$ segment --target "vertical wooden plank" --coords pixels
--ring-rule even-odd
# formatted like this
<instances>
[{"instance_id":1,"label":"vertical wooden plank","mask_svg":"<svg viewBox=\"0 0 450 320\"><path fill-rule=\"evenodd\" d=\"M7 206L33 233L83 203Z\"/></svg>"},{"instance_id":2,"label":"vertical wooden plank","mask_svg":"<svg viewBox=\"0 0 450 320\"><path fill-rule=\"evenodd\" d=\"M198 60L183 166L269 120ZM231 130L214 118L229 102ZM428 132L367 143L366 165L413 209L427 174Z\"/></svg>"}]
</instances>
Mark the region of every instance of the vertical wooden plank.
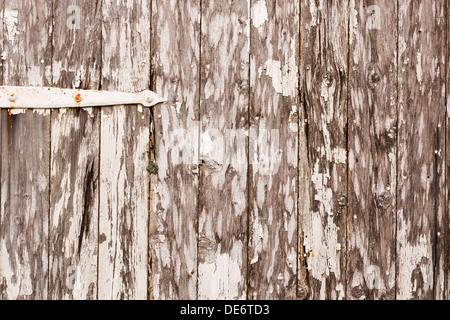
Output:
<instances>
[{"instance_id":1,"label":"vertical wooden plank","mask_svg":"<svg viewBox=\"0 0 450 320\"><path fill-rule=\"evenodd\" d=\"M2 196L0 242L0 277L3 283L3 299L46 299L48 286L48 226L49 204L49 184L50 118L46 116L46 112L36 113L31 110L21 114L18 110L12 110L6 121L4 111L1 117L4 125L7 121L6 129L2 130L6 137L2 137L2 161L1 190ZM5 33L4 42L5 50L4 59L4 84L9 85L45 85L51 82L51 31L52 17L50 0L30 1L9 1L5 2Z\"/></svg>"},{"instance_id":2,"label":"vertical wooden plank","mask_svg":"<svg viewBox=\"0 0 450 320\"><path fill-rule=\"evenodd\" d=\"M49 266L50 270L49 299L97 299L98 221L99 141L100 110L97 108L84 110L67 109L53 110L51 116L51 175L50 179L51 191L50 197ZM53 30L54 39L53 72L53 86L68 88L98 89L100 81L101 51L101 1L80 1L65 0L55 2L53 10L55 19Z\"/></svg>"},{"instance_id":3,"label":"vertical wooden plank","mask_svg":"<svg viewBox=\"0 0 450 320\"><path fill-rule=\"evenodd\" d=\"M300 5L299 1L262 1L251 1L251 75L250 140L249 155L252 166L251 181L249 181L250 195L250 245L249 295L249 299L296 299L297 289L297 221L297 202L298 190L297 186L298 164L298 120L299 98L298 84L299 46L299 21Z\"/></svg>"},{"instance_id":4,"label":"vertical wooden plank","mask_svg":"<svg viewBox=\"0 0 450 320\"><path fill-rule=\"evenodd\" d=\"M148 231L150 176L146 170L149 163L150 109L130 106L116 106L102 109L101 115L100 170L99 260L98 299L146 299L148 290ZM138 91L148 89L150 85L150 1L103 0L102 5L103 24L102 31L102 89L109 90Z\"/></svg>"},{"instance_id":5,"label":"vertical wooden plank","mask_svg":"<svg viewBox=\"0 0 450 320\"><path fill-rule=\"evenodd\" d=\"M7 172L6 171L9 167L7 166L8 156L8 148L7 150L8 136L7 134L8 130L8 117L7 110L0 110L0 210L6 207L7 196L9 187L7 182L9 182L5 178ZM3 273L3 268L0 263L0 300L5 300L9 297L6 292L7 287L6 278ZM2 234L3 226L3 214L0 214L0 235Z\"/></svg>"},{"instance_id":6,"label":"vertical wooden plank","mask_svg":"<svg viewBox=\"0 0 450 320\"><path fill-rule=\"evenodd\" d=\"M349 203L348 226L347 299L395 299L396 201L397 136L397 35L397 2L373 1L358 1L350 0L351 23L350 28L350 59L348 129L349 153Z\"/></svg>"},{"instance_id":7,"label":"vertical wooden plank","mask_svg":"<svg viewBox=\"0 0 450 320\"><path fill-rule=\"evenodd\" d=\"M176 1L155 0L153 4L152 27L152 47L155 64L156 92L169 100L168 104L155 107L153 115L159 115L155 118L156 160L158 168L152 183L152 204L150 230L151 254L151 299L197 299L197 248L198 188L199 94L200 9L200 0Z\"/></svg>"},{"instance_id":8,"label":"vertical wooden plank","mask_svg":"<svg viewBox=\"0 0 450 320\"><path fill-rule=\"evenodd\" d=\"M3 70L4 66L3 65L5 56L4 55L4 30L5 26L4 21L4 2L0 2L0 21L2 21L0 28L0 84L3 85ZM0 111L0 118L1 116L1 109ZM0 165L1 167L1 163L0 161ZM1 299L1 294L0 297Z\"/></svg>"},{"instance_id":9,"label":"vertical wooden plank","mask_svg":"<svg viewBox=\"0 0 450 320\"><path fill-rule=\"evenodd\" d=\"M436 157L435 161L436 165L436 181L433 187L435 195L435 202L434 204L436 212L435 220L436 226L435 234L434 263L434 288L433 292L435 300L442 300L446 299L447 293L446 291L448 274L447 267L449 257L445 236L447 232L448 215L447 206L447 173L446 156L447 145L446 141L447 137L446 129L447 113L447 74L448 66L447 37L448 5L447 0L443 0L440 8L441 12L437 16L438 32L441 32L440 41L440 45L432 48L440 59L438 73L440 77L441 103L441 107L437 109L438 115L436 115L438 123L436 130L436 134L437 138L436 143L439 148L435 150Z\"/></svg>"},{"instance_id":10,"label":"vertical wooden plank","mask_svg":"<svg viewBox=\"0 0 450 320\"><path fill-rule=\"evenodd\" d=\"M1 245L2 223L2 214L1 214L5 199L6 193L4 196L3 194L3 185L2 175L3 171L4 154L5 150L7 156L7 150L3 148L4 143L7 143L6 139L7 137L7 123L8 111L6 110L0 109L0 243ZM0 62L0 84L3 85L3 67L4 59L3 61L4 43L4 26L5 28L4 19L4 0L0 4L0 21L2 22L0 28L0 53L2 54ZM5 295L5 300L8 296L3 292L7 289L4 286L4 282L1 270L1 263L0 266L0 300L4 300L3 296Z\"/></svg>"},{"instance_id":11,"label":"vertical wooden plank","mask_svg":"<svg viewBox=\"0 0 450 320\"><path fill-rule=\"evenodd\" d=\"M244 1L202 1L201 69L201 91L200 112L201 120L199 202L198 286L198 299L242 299L246 298L247 245L247 141L245 134L248 124L249 80L249 39L248 35L249 13L248 3Z\"/></svg>"},{"instance_id":12,"label":"vertical wooden plank","mask_svg":"<svg viewBox=\"0 0 450 320\"><path fill-rule=\"evenodd\" d=\"M6 130L7 124L4 122L7 118L7 110L0 110L0 236L2 228L1 211L2 206L3 208L2 193L2 187L3 183L2 180L3 148L3 141L6 136ZM3 53L4 43L3 33L4 23L4 18L3 20L4 12L4 2L0 2L0 21L2 22L0 28L0 53ZM3 85L3 58L1 58L0 63L0 85ZM0 300L3 300L3 290L4 292L3 284L3 280L0 276Z\"/></svg>"},{"instance_id":13,"label":"vertical wooden plank","mask_svg":"<svg viewBox=\"0 0 450 320\"><path fill-rule=\"evenodd\" d=\"M398 179L397 256L398 254L397 299L433 299L440 282L435 280L435 269L438 273L438 257L436 253L438 220L443 216L444 204L444 193L442 187L444 156L443 152L444 148L445 136L438 126L443 123L445 112L445 36L444 0L426 1L409 0L399 2L399 116Z\"/></svg>"},{"instance_id":14,"label":"vertical wooden plank","mask_svg":"<svg viewBox=\"0 0 450 320\"><path fill-rule=\"evenodd\" d=\"M57 300L66 299L76 299L89 300L96 299L97 295L98 224L99 136L99 111L92 112L92 119L88 111L69 109L52 110L52 119L51 150L52 154L51 169L50 226L50 250L49 254L50 264L49 298Z\"/></svg>"},{"instance_id":15,"label":"vertical wooden plank","mask_svg":"<svg viewBox=\"0 0 450 320\"><path fill-rule=\"evenodd\" d=\"M349 18L348 14L349 0L342 1L317 1L303 2L301 13L301 52L302 56L301 69L301 81L302 99L307 119L307 139L311 180L310 195L311 199L310 212L302 212L301 227L303 234L304 252L309 273L310 299L345 299L345 262L346 240L347 190L347 119L348 53L348 30Z\"/></svg>"},{"instance_id":16,"label":"vertical wooden plank","mask_svg":"<svg viewBox=\"0 0 450 320\"><path fill-rule=\"evenodd\" d=\"M444 242L445 258L445 286L444 299L450 300L450 152L449 148L450 144L450 125L449 121L450 117L450 19L449 15L450 11L450 0L447 0L446 13L447 20L446 21L447 26L446 49L446 116L444 120L445 124L446 140L445 146L446 154L446 164L445 168L446 172L445 188L446 192L446 213L445 218L446 220L444 232L442 236Z\"/></svg>"}]
</instances>

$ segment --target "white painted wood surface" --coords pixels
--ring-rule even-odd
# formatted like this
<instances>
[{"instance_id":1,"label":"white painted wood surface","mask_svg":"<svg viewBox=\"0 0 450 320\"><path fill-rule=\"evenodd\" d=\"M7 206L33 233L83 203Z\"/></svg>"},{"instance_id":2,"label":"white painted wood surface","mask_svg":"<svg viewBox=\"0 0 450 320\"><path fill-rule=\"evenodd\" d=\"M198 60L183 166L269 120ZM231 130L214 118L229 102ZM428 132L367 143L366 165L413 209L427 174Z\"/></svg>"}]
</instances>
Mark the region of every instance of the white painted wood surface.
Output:
<instances>
[{"instance_id":1,"label":"white painted wood surface","mask_svg":"<svg viewBox=\"0 0 450 320\"><path fill-rule=\"evenodd\" d=\"M149 128L150 114L148 109L140 110L136 107L130 109L123 106L101 108L100 149L100 203L99 226L99 299L147 299L148 291L148 234L150 177L146 170L149 164L150 136ZM102 89L109 90L138 91L148 89L150 85L150 1L146 0L137 2L102 0L103 27L102 38L103 42L102 61Z\"/></svg>"},{"instance_id":2,"label":"white painted wood surface","mask_svg":"<svg viewBox=\"0 0 450 320\"><path fill-rule=\"evenodd\" d=\"M0 110L0 299L449 299L449 215L448 205L449 139L448 119L450 96L448 92L449 0L396 2L340 0L282 1L67 0L9 1L1 1L0 56L1 86L53 87L74 90L52 110L18 110L22 98L0 91L0 99L6 109ZM123 100L99 99L94 104L119 104L98 108L86 105L88 96L75 99L81 89L123 92L153 90L169 101L153 109L122 105ZM82 28L65 26L78 11ZM187 138L188 148L180 149L180 141Z\"/></svg>"}]
</instances>

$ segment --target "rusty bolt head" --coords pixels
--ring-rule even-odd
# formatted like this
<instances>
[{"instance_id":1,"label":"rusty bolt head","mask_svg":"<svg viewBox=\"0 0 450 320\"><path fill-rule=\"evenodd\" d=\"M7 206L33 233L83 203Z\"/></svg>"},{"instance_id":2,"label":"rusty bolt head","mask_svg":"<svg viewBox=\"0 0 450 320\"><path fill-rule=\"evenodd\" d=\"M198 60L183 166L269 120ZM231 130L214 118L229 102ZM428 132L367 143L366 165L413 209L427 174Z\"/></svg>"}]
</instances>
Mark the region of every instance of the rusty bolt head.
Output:
<instances>
[{"instance_id":1,"label":"rusty bolt head","mask_svg":"<svg viewBox=\"0 0 450 320\"><path fill-rule=\"evenodd\" d=\"M77 94L75 97L75 101L78 103L82 101L82 97L81 94Z\"/></svg>"},{"instance_id":2,"label":"rusty bolt head","mask_svg":"<svg viewBox=\"0 0 450 320\"><path fill-rule=\"evenodd\" d=\"M13 95L12 93L9 97L9 101L11 102L15 102L17 98L17 95L13 93Z\"/></svg>"}]
</instances>

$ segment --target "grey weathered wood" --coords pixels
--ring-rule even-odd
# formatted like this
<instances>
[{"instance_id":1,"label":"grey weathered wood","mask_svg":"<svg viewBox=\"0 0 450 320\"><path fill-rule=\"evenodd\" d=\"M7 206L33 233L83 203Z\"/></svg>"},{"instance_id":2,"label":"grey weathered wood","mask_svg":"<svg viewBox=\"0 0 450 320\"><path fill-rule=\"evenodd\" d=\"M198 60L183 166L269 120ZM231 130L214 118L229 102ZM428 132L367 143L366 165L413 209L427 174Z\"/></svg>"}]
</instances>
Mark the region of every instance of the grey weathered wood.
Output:
<instances>
[{"instance_id":1,"label":"grey weathered wood","mask_svg":"<svg viewBox=\"0 0 450 320\"><path fill-rule=\"evenodd\" d=\"M200 62L199 58L200 38L200 0L171 2L159 0L153 2L152 29L152 48L155 71L154 78L156 92L168 99L168 103L153 109L154 123L156 161L159 171L153 175L152 184L150 236L151 252L151 270L150 275L151 299L197 299L197 259L198 179L199 103L199 74Z\"/></svg>"},{"instance_id":2,"label":"grey weathered wood","mask_svg":"<svg viewBox=\"0 0 450 320\"><path fill-rule=\"evenodd\" d=\"M443 0L441 4L436 7L437 13L437 32L442 34L435 39L439 41L437 46L432 48L438 60L439 76L438 82L441 92L441 96L437 95L439 106L436 110L436 119L438 123L435 133L436 148L435 155L436 176L433 188L435 201L434 205L436 226L434 231L435 243L433 255L434 255L434 268L433 299L438 300L445 300L447 297L447 284L448 270L447 268L449 256L445 236L447 233L448 216L447 197L448 190L447 183L447 137L446 129L447 113L447 98L448 54L447 47L448 45L446 36L448 31L448 0Z\"/></svg>"},{"instance_id":3,"label":"grey weathered wood","mask_svg":"<svg viewBox=\"0 0 450 320\"><path fill-rule=\"evenodd\" d=\"M7 110L0 110L0 236L1 234L2 223L1 216L1 208L3 207L2 196L2 184L3 186L2 177L2 171L3 159L2 155L3 151L3 141L7 131L3 129L7 128L7 123L5 122L7 118ZM3 52L4 43L3 32L3 21L4 5L3 1L0 5L0 21L2 21L2 26L0 26L0 52ZM0 85L3 85L3 60L0 60ZM3 300L3 279L4 278L0 277L0 300ZM2 115L5 114L5 116Z\"/></svg>"},{"instance_id":4,"label":"grey weathered wood","mask_svg":"<svg viewBox=\"0 0 450 320\"><path fill-rule=\"evenodd\" d=\"M450 300L450 152L449 148L450 144L450 125L449 121L450 117L450 19L449 15L450 11L450 0L447 0L446 13L447 20L446 21L447 26L446 49L446 103L445 118L441 127L445 127L446 142L445 143L446 162L445 166L446 174L445 172L446 178L444 188L446 191L446 203L444 221L444 231L441 235L440 240L444 242L444 266L445 270L444 281L445 281L444 288L444 294L443 299Z\"/></svg>"},{"instance_id":5,"label":"grey weathered wood","mask_svg":"<svg viewBox=\"0 0 450 320\"><path fill-rule=\"evenodd\" d=\"M304 1L200 1L50 0L28 1L0 1L1 84L135 91L151 87L170 101L154 110L119 106L96 109L39 111L0 110L0 299L306 299L449 299L449 205L450 153L449 104L449 0L384 2L376 0ZM66 12L71 4L81 8L80 30L66 24L76 11ZM380 20L372 13L375 5L380 7Z\"/></svg>"},{"instance_id":6,"label":"grey weathered wood","mask_svg":"<svg viewBox=\"0 0 450 320\"><path fill-rule=\"evenodd\" d=\"M300 2L292 0L279 2L264 1L251 1L252 18L250 30L251 74L250 138L249 159L252 169L248 186L250 194L249 205L250 216L249 227L250 232L249 251L249 289L248 298L253 299L297 299L297 257L298 235L297 204L298 190L297 186L298 164L298 114L299 104L298 77L299 55L299 20Z\"/></svg>"},{"instance_id":7,"label":"grey weathered wood","mask_svg":"<svg viewBox=\"0 0 450 320\"><path fill-rule=\"evenodd\" d=\"M438 257L435 252L437 243L437 229L444 210L444 193L441 188L443 175L445 133L437 127L444 121L445 109L445 36L445 1L423 1L412 0L399 2L399 111L398 192L397 251L398 266L397 283L397 299L433 299L434 295L441 283L434 275L442 273Z\"/></svg>"},{"instance_id":8,"label":"grey weathered wood","mask_svg":"<svg viewBox=\"0 0 450 320\"><path fill-rule=\"evenodd\" d=\"M397 2L373 1L350 1L350 54L348 130L349 152L349 197L350 201L348 217L347 299L395 299L396 199L397 139L397 47L386 43L397 44Z\"/></svg>"},{"instance_id":9,"label":"grey weathered wood","mask_svg":"<svg viewBox=\"0 0 450 320\"><path fill-rule=\"evenodd\" d=\"M99 140L100 111L96 108L85 110L65 109L53 110L51 117L51 177L49 249L49 266L50 270L49 299L97 299L98 226ZM53 8L55 20L53 24L54 51L52 64L54 86L64 88L98 89L100 80L101 47L97 45L101 40L101 1L78 1L56 1ZM69 30L68 21L77 23ZM76 21L78 13L80 20Z\"/></svg>"},{"instance_id":10,"label":"grey weathered wood","mask_svg":"<svg viewBox=\"0 0 450 320\"><path fill-rule=\"evenodd\" d=\"M8 115L2 110L2 144L1 159L2 163L1 186L2 198L0 212L0 278L2 282L3 299L47 299L48 279L48 228L49 206L49 161L50 121L49 117L31 110L25 113ZM45 85L50 82L51 38L51 1L44 0L29 2L7 0L5 4L5 33L3 39L5 58L3 62L4 85ZM29 19L32 15L40 19Z\"/></svg>"},{"instance_id":11,"label":"grey weathered wood","mask_svg":"<svg viewBox=\"0 0 450 320\"><path fill-rule=\"evenodd\" d=\"M54 18L53 27L53 43L54 49L52 65L53 79L53 86L64 88L90 89L94 90L100 88L100 72L102 63L101 58L101 42L102 19L101 0L88 1L76 0L59 0L54 2L53 7Z\"/></svg>"},{"instance_id":12,"label":"grey weathered wood","mask_svg":"<svg viewBox=\"0 0 450 320\"><path fill-rule=\"evenodd\" d=\"M93 119L88 112L83 110L61 110L52 111L51 156L51 179L49 253L50 271L49 298L56 300L67 299L96 299L97 295L98 225L98 195L99 173L99 109L92 112Z\"/></svg>"},{"instance_id":13,"label":"grey weathered wood","mask_svg":"<svg viewBox=\"0 0 450 320\"><path fill-rule=\"evenodd\" d=\"M4 22L4 2L3 2L1 3L0 4L0 21L2 21L2 25L0 27L0 52L3 53L4 51ZM0 62L0 84L3 85L3 68L4 68L3 64L3 60L1 57ZM1 161L0 163L0 168L1 166ZM0 294L0 298L1 300L1 296ZM1 194L0 197L1 199ZM1 114L0 116L1 118Z\"/></svg>"},{"instance_id":14,"label":"grey weathered wood","mask_svg":"<svg viewBox=\"0 0 450 320\"><path fill-rule=\"evenodd\" d=\"M301 81L302 99L307 119L307 144L311 179L309 212L301 212L303 242L309 274L310 299L343 299L345 295L345 269L347 197L347 147L346 143L347 109L348 47L349 1L344 0L339 2L326 1L320 6L316 0L303 5L301 12Z\"/></svg>"},{"instance_id":15,"label":"grey weathered wood","mask_svg":"<svg viewBox=\"0 0 450 320\"><path fill-rule=\"evenodd\" d=\"M202 11L201 60L200 68L201 82L200 118L201 122L199 200L198 278L198 299L245 299L247 291L246 277L247 263L247 143L244 130L248 128L249 74L249 40L248 33L249 15L247 2L213 0L215 1L202 1L201 6Z\"/></svg>"},{"instance_id":16,"label":"grey weathered wood","mask_svg":"<svg viewBox=\"0 0 450 320\"><path fill-rule=\"evenodd\" d=\"M149 108L115 106L101 109L100 171L99 255L98 299L146 299L148 292L148 232L150 177L146 169L149 165L150 139L150 112ZM102 31L102 89L109 90L137 91L148 89L150 85L150 0L136 2L103 0L102 5L103 24Z\"/></svg>"}]
</instances>

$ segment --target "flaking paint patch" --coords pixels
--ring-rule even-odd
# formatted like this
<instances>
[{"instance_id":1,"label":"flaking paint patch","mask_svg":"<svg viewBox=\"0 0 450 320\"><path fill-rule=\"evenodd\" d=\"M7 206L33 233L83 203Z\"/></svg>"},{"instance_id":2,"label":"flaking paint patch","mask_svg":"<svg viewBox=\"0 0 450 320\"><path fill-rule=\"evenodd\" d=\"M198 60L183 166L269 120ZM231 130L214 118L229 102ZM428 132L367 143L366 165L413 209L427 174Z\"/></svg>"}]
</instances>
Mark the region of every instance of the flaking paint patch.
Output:
<instances>
[{"instance_id":1,"label":"flaking paint patch","mask_svg":"<svg viewBox=\"0 0 450 320\"><path fill-rule=\"evenodd\" d=\"M6 28L8 40L11 42L14 47L14 51L18 50L17 49L14 45L16 40L16 37L19 33L17 29L18 23L18 9L9 8L5 8L4 13L4 21Z\"/></svg>"},{"instance_id":2,"label":"flaking paint patch","mask_svg":"<svg viewBox=\"0 0 450 320\"><path fill-rule=\"evenodd\" d=\"M304 243L305 247L305 253L309 256L307 264L310 276L320 282L320 288L319 295L320 299L327 299L327 280L332 274L336 279L340 279L341 273L339 261L339 256L343 246L338 241L338 228L334 221L333 206L333 193L330 187L331 182L330 170L326 167L321 170L319 160L317 160L312 171L311 180L315 194L314 199L317 204L318 211L311 212L311 219L305 229ZM326 144L329 147L323 148L322 157L326 157L330 161L347 162L346 151L338 148L331 150L330 146ZM344 296L344 290L342 284L338 283L333 294L333 299L342 299Z\"/></svg>"},{"instance_id":3,"label":"flaking paint patch","mask_svg":"<svg viewBox=\"0 0 450 320\"><path fill-rule=\"evenodd\" d=\"M22 114L26 112L26 109L10 109L9 112L11 115L15 115Z\"/></svg>"},{"instance_id":4,"label":"flaking paint patch","mask_svg":"<svg viewBox=\"0 0 450 320\"><path fill-rule=\"evenodd\" d=\"M236 250L232 251L230 256L228 253L218 254L214 262L208 263L201 263L198 268L199 294L199 299L230 299L235 300L244 298L243 296L239 296L239 287L245 284L241 283L242 277L241 269L242 259L239 252L238 252L242 246L235 246Z\"/></svg>"},{"instance_id":5,"label":"flaking paint patch","mask_svg":"<svg viewBox=\"0 0 450 320\"><path fill-rule=\"evenodd\" d=\"M347 150L343 148L338 147L333 150L333 158L335 163L338 164L346 164L347 162Z\"/></svg>"},{"instance_id":6,"label":"flaking paint patch","mask_svg":"<svg viewBox=\"0 0 450 320\"><path fill-rule=\"evenodd\" d=\"M307 29L310 29L310 27L315 26L318 24L319 11L322 11L323 9L323 0L321 0L319 1L319 5L317 8L316 4L316 0L310 0L309 2L309 6L311 17L309 27L307 25Z\"/></svg>"},{"instance_id":7,"label":"flaking paint patch","mask_svg":"<svg viewBox=\"0 0 450 320\"><path fill-rule=\"evenodd\" d=\"M256 207L254 220L252 226L252 243L251 247L254 251L253 256L251 262L252 265L257 263L259 259L259 253L262 249L263 242L264 236L264 232L262 224L259 218L258 211L257 207Z\"/></svg>"},{"instance_id":8,"label":"flaking paint patch","mask_svg":"<svg viewBox=\"0 0 450 320\"><path fill-rule=\"evenodd\" d=\"M341 274L338 256L341 247L337 240L337 228L333 221L333 218L329 216L326 219L328 227L324 229L321 214L320 212L313 212L312 214L311 229L305 238L305 242L306 251L310 256L308 260L308 269L312 277L321 282L320 299L326 299L326 279L330 277L333 273L337 279ZM338 294L338 299L343 297L343 290L342 286L336 286L336 291Z\"/></svg>"},{"instance_id":9,"label":"flaking paint patch","mask_svg":"<svg viewBox=\"0 0 450 320\"><path fill-rule=\"evenodd\" d=\"M297 106L295 105L293 105L290 113L289 120L289 128L292 132L297 133L298 133L299 127L298 128L297 117L298 113Z\"/></svg>"},{"instance_id":10,"label":"flaking paint patch","mask_svg":"<svg viewBox=\"0 0 450 320\"><path fill-rule=\"evenodd\" d=\"M83 108L84 111L89 112L87 113L91 116L93 113L93 108L89 107L87 108Z\"/></svg>"},{"instance_id":11,"label":"flaking paint patch","mask_svg":"<svg viewBox=\"0 0 450 320\"><path fill-rule=\"evenodd\" d=\"M417 58L416 65L416 71L417 79L419 83L422 83L423 74L422 65L422 55L420 51L419 52L418 50L416 60Z\"/></svg>"},{"instance_id":12,"label":"flaking paint patch","mask_svg":"<svg viewBox=\"0 0 450 320\"><path fill-rule=\"evenodd\" d=\"M433 289L433 271L428 269L431 266L429 262L432 258L432 241L424 234L419 235L414 243L411 242L408 236L412 226L409 220L404 218L403 210L399 210L399 225L397 229L398 235L398 242L399 248L397 249L399 262L400 266L398 274L398 292L397 298L401 300L406 300L413 299L416 293L420 296L419 290L428 292ZM418 289L417 277L413 276L416 270L419 271L423 281L422 288Z\"/></svg>"},{"instance_id":13,"label":"flaking paint patch","mask_svg":"<svg viewBox=\"0 0 450 320\"><path fill-rule=\"evenodd\" d=\"M51 114L51 109L33 109L33 112L43 116L47 116Z\"/></svg>"},{"instance_id":14,"label":"flaking paint patch","mask_svg":"<svg viewBox=\"0 0 450 320\"><path fill-rule=\"evenodd\" d=\"M40 86L42 83L41 67L39 66L30 66L28 69L27 75L28 77L28 84L31 86Z\"/></svg>"},{"instance_id":15,"label":"flaking paint patch","mask_svg":"<svg viewBox=\"0 0 450 320\"><path fill-rule=\"evenodd\" d=\"M268 14L266 5L265 0L260 0L254 4L251 10L252 23L255 28L259 28L265 24L265 23L268 19Z\"/></svg>"},{"instance_id":16,"label":"flaking paint patch","mask_svg":"<svg viewBox=\"0 0 450 320\"><path fill-rule=\"evenodd\" d=\"M291 39L291 46L286 61L288 62L282 66L280 61L270 59L266 61L265 66L266 71L266 75L272 78L272 83L274 88L277 93L283 94L285 96L295 97L298 86L298 76L295 53L295 49L296 47L294 39Z\"/></svg>"},{"instance_id":17,"label":"flaking paint patch","mask_svg":"<svg viewBox=\"0 0 450 320\"><path fill-rule=\"evenodd\" d=\"M355 0L350 0L350 44L351 46L354 42L355 38L358 34L358 30L357 32L358 26L358 10L356 9L356 5Z\"/></svg>"},{"instance_id":18,"label":"flaking paint patch","mask_svg":"<svg viewBox=\"0 0 450 320\"><path fill-rule=\"evenodd\" d=\"M332 198L333 194L331 188L327 187L329 185L330 177L329 173L319 173L319 161L317 161L315 165L313 173L311 179L314 185L316 192L315 196L315 200L319 202L319 211L323 214L327 214L331 216L333 215L332 206Z\"/></svg>"}]
</instances>

